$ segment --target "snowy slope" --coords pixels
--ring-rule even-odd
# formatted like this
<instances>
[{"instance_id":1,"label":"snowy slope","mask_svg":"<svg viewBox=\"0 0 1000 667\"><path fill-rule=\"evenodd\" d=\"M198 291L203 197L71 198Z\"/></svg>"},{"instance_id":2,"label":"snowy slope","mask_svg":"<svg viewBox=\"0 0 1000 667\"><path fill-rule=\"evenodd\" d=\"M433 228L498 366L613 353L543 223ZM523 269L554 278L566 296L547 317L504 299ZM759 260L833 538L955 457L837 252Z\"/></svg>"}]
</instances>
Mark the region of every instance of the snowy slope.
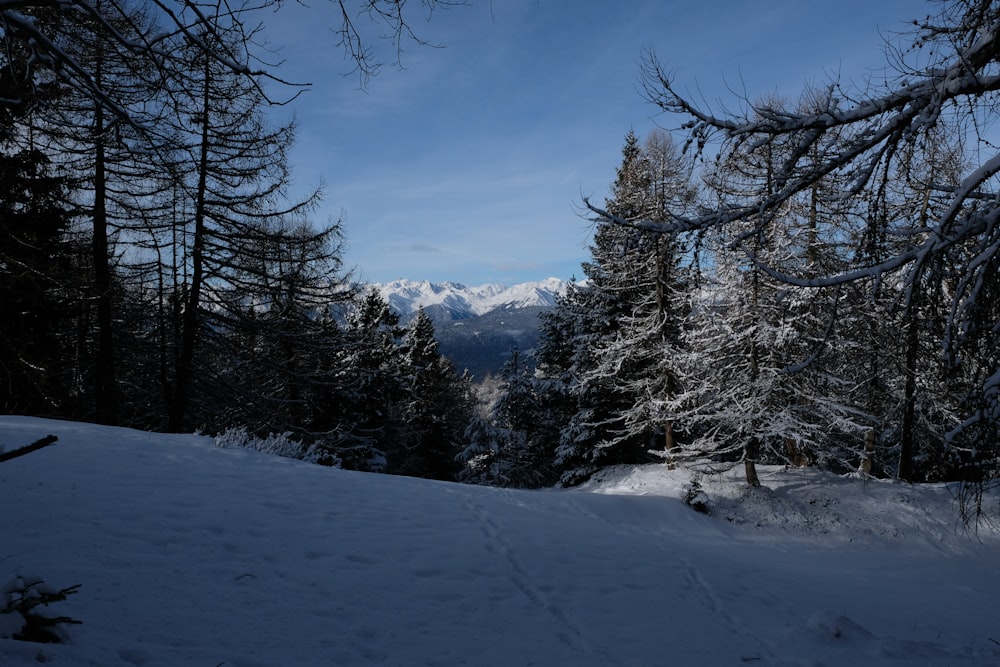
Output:
<instances>
[{"instance_id":1,"label":"snowy slope","mask_svg":"<svg viewBox=\"0 0 1000 667\"><path fill-rule=\"evenodd\" d=\"M729 478L705 481L714 516L698 515L676 499L688 477L659 466L611 470L583 490L528 492L473 487L329 469L241 450L219 449L207 437L163 435L73 423L0 416L0 447L13 448L54 432L56 445L0 465L0 584L18 575L42 577L55 588L81 583L80 591L52 610L84 622L68 628L69 644L41 645L0 638L0 665L205 666L366 665L582 666L739 665L1000 665L1000 631L995 608L1000 596L1000 540L992 533L970 538L957 533L948 490L849 480L813 472L766 470L766 489L740 502L740 486Z\"/></svg>"},{"instance_id":2,"label":"snowy slope","mask_svg":"<svg viewBox=\"0 0 1000 667\"><path fill-rule=\"evenodd\" d=\"M484 314L500 308L518 308L555 305L555 297L565 291L567 283L557 278L549 278L542 281L523 283L508 287L503 285L491 284L470 287L453 282L435 283L424 281L398 280L393 282L373 285L395 311L405 316L416 312L419 308L438 307L452 314L451 319L460 319Z\"/></svg>"}]
</instances>

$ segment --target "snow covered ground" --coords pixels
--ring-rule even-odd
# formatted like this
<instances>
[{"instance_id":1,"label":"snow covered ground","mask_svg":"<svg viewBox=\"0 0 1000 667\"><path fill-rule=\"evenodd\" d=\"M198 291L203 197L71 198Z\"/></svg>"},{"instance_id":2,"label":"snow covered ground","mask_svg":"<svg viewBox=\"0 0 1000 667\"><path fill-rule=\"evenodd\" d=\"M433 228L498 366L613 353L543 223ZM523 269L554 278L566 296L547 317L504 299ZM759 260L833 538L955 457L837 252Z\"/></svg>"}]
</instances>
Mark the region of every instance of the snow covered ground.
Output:
<instances>
[{"instance_id":1,"label":"snow covered ground","mask_svg":"<svg viewBox=\"0 0 1000 667\"><path fill-rule=\"evenodd\" d=\"M52 433L59 443L0 465L0 587L17 576L42 578L54 589L80 584L79 592L50 610L83 621L66 629L68 643L43 645L0 638L0 665L287 666L331 665L610 666L727 665L1000 665L1000 537L982 529L978 537L962 534L948 489L850 480L811 471L764 470L766 488L745 497L734 477L704 480L713 516L697 514L678 500L689 475L658 466L613 470L579 490L530 492L493 489L335 470L241 450L219 449L207 437L152 434L76 423L0 416L0 447L10 450Z\"/></svg>"}]
</instances>

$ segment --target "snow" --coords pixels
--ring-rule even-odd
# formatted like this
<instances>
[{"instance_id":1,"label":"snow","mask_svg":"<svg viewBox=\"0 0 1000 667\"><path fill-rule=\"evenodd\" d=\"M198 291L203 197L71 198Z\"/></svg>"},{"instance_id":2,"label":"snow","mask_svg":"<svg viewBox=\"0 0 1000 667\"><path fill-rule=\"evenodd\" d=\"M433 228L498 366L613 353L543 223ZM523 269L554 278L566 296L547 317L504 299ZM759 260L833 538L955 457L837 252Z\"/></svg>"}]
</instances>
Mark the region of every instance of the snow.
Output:
<instances>
[{"instance_id":1,"label":"snow","mask_svg":"<svg viewBox=\"0 0 1000 667\"><path fill-rule=\"evenodd\" d=\"M435 283L428 281L399 280L388 283L372 285L395 311L403 315L412 314L422 307L441 306L455 313L461 313L467 316L478 316L503 307L520 308L538 306L550 307L555 305L555 298L566 291L568 282L552 277L539 281L522 283L508 287L500 284L487 284L473 287L451 282Z\"/></svg>"},{"instance_id":2,"label":"snow","mask_svg":"<svg viewBox=\"0 0 1000 667\"><path fill-rule=\"evenodd\" d=\"M99 665L104 666L479 665L998 665L1000 661L996 600L1000 599L1000 536L983 528L977 535L962 533L949 489L942 486L919 487L838 477L810 470L763 469L765 488L746 495L735 472L699 479L713 513L707 517L682 504L692 473L655 466L610 469L579 490L515 491L344 471L239 449L219 448L207 437L170 435L5 415L0 418L0 448L11 450L53 432L60 440L50 447L0 464L0 587L20 576L43 578L51 590L81 584L79 591L50 610L83 622L65 628L67 643L42 645L0 638L0 665ZM0 614L0 634L10 634L10 618Z\"/></svg>"}]
</instances>

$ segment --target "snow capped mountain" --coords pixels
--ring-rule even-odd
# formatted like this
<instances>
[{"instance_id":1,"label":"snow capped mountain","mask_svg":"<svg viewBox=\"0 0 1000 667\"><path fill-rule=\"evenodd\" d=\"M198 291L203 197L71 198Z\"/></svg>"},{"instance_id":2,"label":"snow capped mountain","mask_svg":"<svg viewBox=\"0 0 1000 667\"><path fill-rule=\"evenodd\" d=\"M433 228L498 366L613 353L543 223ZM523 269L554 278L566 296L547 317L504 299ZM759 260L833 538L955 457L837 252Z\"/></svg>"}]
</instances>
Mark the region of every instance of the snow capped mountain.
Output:
<instances>
[{"instance_id":1,"label":"snow capped mountain","mask_svg":"<svg viewBox=\"0 0 1000 667\"><path fill-rule=\"evenodd\" d=\"M478 380L499 373L514 348L527 352L533 349L537 342L540 313L556 305L556 297L565 293L569 283L557 278L548 278L542 281L521 283L509 287L499 284L487 284L471 287L453 282L434 283L429 281L398 280L389 283L371 284L405 323L421 308L434 323L441 353L450 359L458 371L467 371Z\"/></svg>"},{"instance_id":2,"label":"snow capped mountain","mask_svg":"<svg viewBox=\"0 0 1000 667\"><path fill-rule=\"evenodd\" d=\"M429 281L400 280L373 285L394 310L404 316L414 313L421 307L449 314L449 319L460 320L481 315L500 309L515 309L533 307L554 307L556 296L565 293L568 282L555 278L548 278L542 281L522 283L508 287L500 284L488 284L470 287L454 282L433 283Z\"/></svg>"}]
</instances>

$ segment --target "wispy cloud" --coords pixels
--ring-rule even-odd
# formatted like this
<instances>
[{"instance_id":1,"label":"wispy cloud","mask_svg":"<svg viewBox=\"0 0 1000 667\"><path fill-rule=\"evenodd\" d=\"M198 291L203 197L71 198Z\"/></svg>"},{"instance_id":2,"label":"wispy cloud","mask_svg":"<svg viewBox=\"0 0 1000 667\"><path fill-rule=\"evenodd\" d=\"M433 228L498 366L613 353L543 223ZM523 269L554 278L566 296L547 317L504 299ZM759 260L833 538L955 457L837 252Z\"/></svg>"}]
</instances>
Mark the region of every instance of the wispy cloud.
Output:
<instances>
[{"instance_id":1,"label":"wispy cloud","mask_svg":"<svg viewBox=\"0 0 1000 667\"><path fill-rule=\"evenodd\" d=\"M593 228L578 216L582 194L601 202L615 176L626 131L644 135L656 125L675 126L637 91L642 48L654 48L669 68L677 67L680 87L691 86L703 99L730 101L743 90L751 97L777 87L795 94L808 76L819 78L840 64L851 70L866 52L878 66L880 39L875 24L892 31L913 13L913 0L841 0L835 4L777 0L763 9L758 3L666 3L661 0L637 0L633 3L546 3L535 0L506 0L435 13L431 22L416 25L420 36L444 49L405 47L402 70L388 68L362 93L355 79L340 76L348 67L328 30L339 18L323 3L307 9L293 5L277 14L275 41L288 43L288 79L312 81L313 89L294 103L300 138L290 153L297 180L306 185L324 179L328 198L316 219L344 217L348 244L347 261L376 282L403 277L456 281L471 284L579 275Z\"/></svg>"},{"instance_id":2,"label":"wispy cloud","mask_svg":"<svg viewBox=\"0 0 1000 667\"><path fill-rule=\"evenodd\" d=\"M398 252L425 253L439 253L443 252L441 248L421 243L413 243L405 246L393 246L391 249Z\"/></svg>"}]
</instances>

